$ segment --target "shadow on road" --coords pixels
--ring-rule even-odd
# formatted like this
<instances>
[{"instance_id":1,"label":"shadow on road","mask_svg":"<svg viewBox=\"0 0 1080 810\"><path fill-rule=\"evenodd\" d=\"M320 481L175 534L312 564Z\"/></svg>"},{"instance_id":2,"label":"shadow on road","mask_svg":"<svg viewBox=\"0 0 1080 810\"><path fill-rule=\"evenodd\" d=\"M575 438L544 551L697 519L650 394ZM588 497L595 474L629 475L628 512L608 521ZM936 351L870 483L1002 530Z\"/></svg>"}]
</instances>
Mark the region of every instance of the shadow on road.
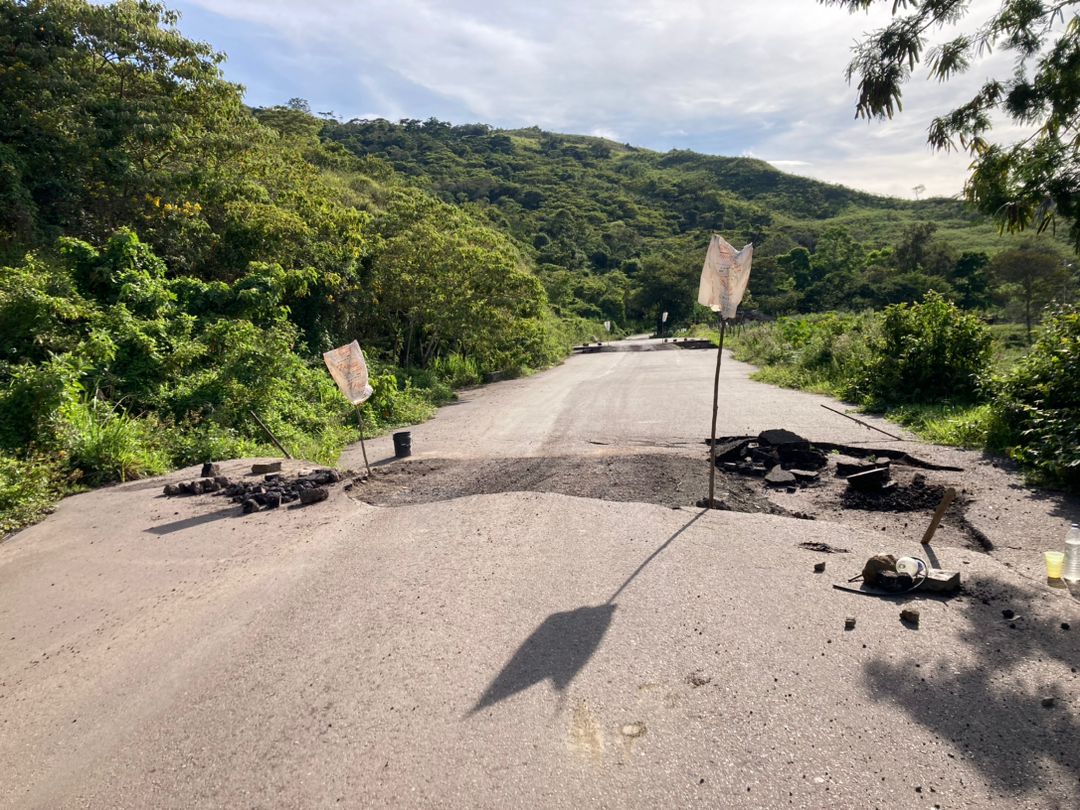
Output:
<instances>
[{"instance_id":1,"label":"shadow on road","mask_svg":"<svg viewBox=\"0 0 1080 810\"><path fill-rule=\"evenodd\" d=\"M549 678L557 691L563 692L596 651L609 628L616 607L613 603L597 606L587 606L550 615L536 628L518 649L487 688L469 714L473 714Z\"/></svg>"},{"instance_id":2,"label":"shadow on road","mask_svg":"<svg viewBox=\"0 0 1080 810\"><path fill-rule=\"evenodd\" d=\"M906 711L913 720L932 731L977 768L993 789L1012 792L1033 792L1058 776L1046 767L1052 763L1066 772L1075 787L1080 774L1080 727L1073 704L1077 694L1076 675L1066 672L1062 680L1060 663L1075 670L1080 663L1080 634L1062 629L1060 619L1038 618L1030 591L987 577L965 588L975 596L954 604L968 624L966 655L921 662L876 660L865 665L864 678L869 693ZM1044 662L1055 662L1054 675L1032 677L1031 670ZM1001 613L1005 608L1015 611L1014 629ZM1042 698L1055 697L1053 706L1042 706Z\"/></svg>"},{"instance_id":3,"label":"shadow on road","mask_svg":"<svg viewBox=\"0 0 1080 810\"><path fill-rule=\"evenodd\" d=\"M239 507L234 507L216 511L208 514L200 515L151 527L145 530L145 532L161 536L230 517L240 517L242 513Z\"/></svg>"},{"instance_id":4,"label":"shadow on road","mask_svg":"<svg viewBox=\"0 0 1080 810\"><path fill-rule=\"evenodd\" d=\"M614 592L604 605L585 606L572 610L551 614L529 635L486 689L470 712L470 716L549 678L558 692L563 692L596 652L609 629L616 607L614 600L642 571L646 566L707 511L703 509L679 529L646 558Z\"/></svg>"}]
</instances>

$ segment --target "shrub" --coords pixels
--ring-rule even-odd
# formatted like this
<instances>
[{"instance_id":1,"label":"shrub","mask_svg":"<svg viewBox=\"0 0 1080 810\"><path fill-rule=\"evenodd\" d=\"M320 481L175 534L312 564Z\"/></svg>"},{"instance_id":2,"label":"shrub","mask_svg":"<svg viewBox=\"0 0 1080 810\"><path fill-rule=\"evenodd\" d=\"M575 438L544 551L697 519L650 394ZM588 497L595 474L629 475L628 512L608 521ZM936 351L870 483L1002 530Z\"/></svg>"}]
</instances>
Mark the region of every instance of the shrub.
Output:
<instances>
[{"instance_id":1,"label":"shrub","mask_svg":"<svg viewBox=\"0 0 1080 810\"><path fill-rule=\"evenodd\" d=\"M59 474L54 468L38 460L24 461L0 454L0 537L33 521L47 511L60 491Z\"/></svg>"},{"instance_id":2,"label":"shrub","mask_svg":"<svg viewBox=\"0 0 1080 810\"><path fill-rule=\"evenodd\" d=\"M133 417L116 406L91 397L63 407L57 416L63 423L58 431L64 442L70 467L82 474L82 480L91 485L95 485L159 474L168 470L170 460L157 435L156 426L147 420Z\"/></svg>"},{"instance_id":3,"label":"shrub","mask_svg":"<svg viewBox=\"0 0 1080 810\"><path fill-rule=\"evenodd\" d=\"M996 406L1012 429L1017 443L1012 450L1012 455L1048 480L1064 484L1074 490L1080 489L1080 305L1073 304L1049 313L1031 351L1014 368L998 381Z\"/></svg>"},{"instance_id":4,"label":"shrub","mask_svg":"<svg viewBox=\"0 0 1080 810\"><path fill-rule=\"evenodd\" d=\"M772 323L754 325L735 333L731 342L738 359L766 366L755 378L786 387L802 388L835 395L841 395L856 377L862 374L870 358L869 346L879 331L879 318L871 312L859 315L828 313L815 315L784 317Z\"/></svg>"},{"instance_id":5,"label":"shrub","mask_svg":"<svg viewBox=\"0 0 1080 810\"><path fill-rule=\"evenodd\" d=\"M436 376L452 388L458 388L475 385L481 383L482 377L479 365L473 358L457 353L453 353L445 357L436 358L432 367Z\"/></svg>"},{"instance_id":6,"label":"shrub","mask_svg":"<svg viewBox=\"0 0 1080 810\"><path fill-rule=\"evenodd\" d=\"M990 331L976 316L962 311L932 290L921 303L892 305L884 310L879 336L870 344L870 355L863 371L852 380L845 394L870 406L909 402L973 401L977 397L982 380L990 365L992 348Z\"/></svg>"}]
</instances>

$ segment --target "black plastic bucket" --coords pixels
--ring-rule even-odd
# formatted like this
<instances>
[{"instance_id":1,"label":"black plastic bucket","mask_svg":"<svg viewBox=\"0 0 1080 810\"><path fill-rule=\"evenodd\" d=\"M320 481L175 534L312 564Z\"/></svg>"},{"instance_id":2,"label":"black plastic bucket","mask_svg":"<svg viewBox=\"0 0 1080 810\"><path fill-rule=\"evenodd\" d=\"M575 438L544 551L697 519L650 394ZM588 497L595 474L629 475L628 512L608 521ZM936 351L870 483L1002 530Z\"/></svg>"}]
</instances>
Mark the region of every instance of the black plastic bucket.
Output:
<instances>
[{"instance_id":1,"label":"black plastic bucket","mask_svg":"<svg viewBox=\"0 0 1080 810\"><path fill-rule=\"evenodd\" d=\"M408 431L398 432L393 434L393 439L396 458L403 458L411 456L411 433Z\"/></svg>"}]
</instances>

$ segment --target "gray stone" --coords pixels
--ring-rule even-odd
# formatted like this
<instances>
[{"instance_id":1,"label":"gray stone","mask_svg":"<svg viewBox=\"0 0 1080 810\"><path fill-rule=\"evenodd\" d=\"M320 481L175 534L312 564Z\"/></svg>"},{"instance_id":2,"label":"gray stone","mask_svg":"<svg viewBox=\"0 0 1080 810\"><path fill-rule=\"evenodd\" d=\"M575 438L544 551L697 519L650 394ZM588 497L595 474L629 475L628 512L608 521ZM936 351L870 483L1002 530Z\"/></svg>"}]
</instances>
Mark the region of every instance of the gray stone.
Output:
<instances>
[{"instance_id":1,"label":"gray stone","mask_svg":"<svg viewBox=\"0 0 1080 810\"><path fill-rule=\"evenodd\" d=\"M205 462L202 468L201 475L204 478L221 476L220 465L209 462Z\"/></svg>"},{"instance_id":2,"label":"gray stone","mask_svg":"<svg viewBox=\"0 0 1080 810\"><path fill-rule=\"evenodd\" d=\"M278 461L274 462L253 464L251 470L253 474L260 475L281 471L282 467L282 461Z\"/></svg>"},{"instance_id":3,"label":"gray stone","mask_svg":"<svg viewBox=\"0 0 1080 810\"><path fill-rule=\"evenodd\" d=\"M909 608L906 608L901 611L900 616L901 621L916 628L919 626L920 614L918 610Z\"/></svg>"}]
</instances>

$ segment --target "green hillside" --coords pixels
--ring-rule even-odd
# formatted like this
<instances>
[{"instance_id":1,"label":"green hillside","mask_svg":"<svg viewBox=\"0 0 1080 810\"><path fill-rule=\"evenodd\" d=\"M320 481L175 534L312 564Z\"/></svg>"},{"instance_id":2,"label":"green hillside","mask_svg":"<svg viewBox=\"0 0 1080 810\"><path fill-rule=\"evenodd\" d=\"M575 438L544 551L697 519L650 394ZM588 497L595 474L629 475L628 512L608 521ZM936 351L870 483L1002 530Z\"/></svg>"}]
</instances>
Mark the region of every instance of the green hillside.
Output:
<instances>
[{"instance_id":1,"label":"green hillside","mask_svg":"<svg viewBox=\"0 0 1080 810\"><path fill-rule=\"evenodd\" d=\"M557 311L627 322L653 323L658 311L669 309L678 320L692 316L693 287L710 234L718 231L738 246L751 240L757 249L749 304L770 312L875 306L915 299L932 287L971 306L991 306L992 298L967 295L971 265L985 266L991 256L1018 243L1016 238L999 236L994 225L956 200L907 201L869 194L785 173L760 160L711 156L684 151L661 153L591 137L547 133L536 128L503 131L480 124L455 126L433 120L325 122L321 135L357 155L379 157L419 186L509 234L537 270ZM1062 247L1047 236L1040 240L1057 252Z\"/></svg>"}]
</instances>

